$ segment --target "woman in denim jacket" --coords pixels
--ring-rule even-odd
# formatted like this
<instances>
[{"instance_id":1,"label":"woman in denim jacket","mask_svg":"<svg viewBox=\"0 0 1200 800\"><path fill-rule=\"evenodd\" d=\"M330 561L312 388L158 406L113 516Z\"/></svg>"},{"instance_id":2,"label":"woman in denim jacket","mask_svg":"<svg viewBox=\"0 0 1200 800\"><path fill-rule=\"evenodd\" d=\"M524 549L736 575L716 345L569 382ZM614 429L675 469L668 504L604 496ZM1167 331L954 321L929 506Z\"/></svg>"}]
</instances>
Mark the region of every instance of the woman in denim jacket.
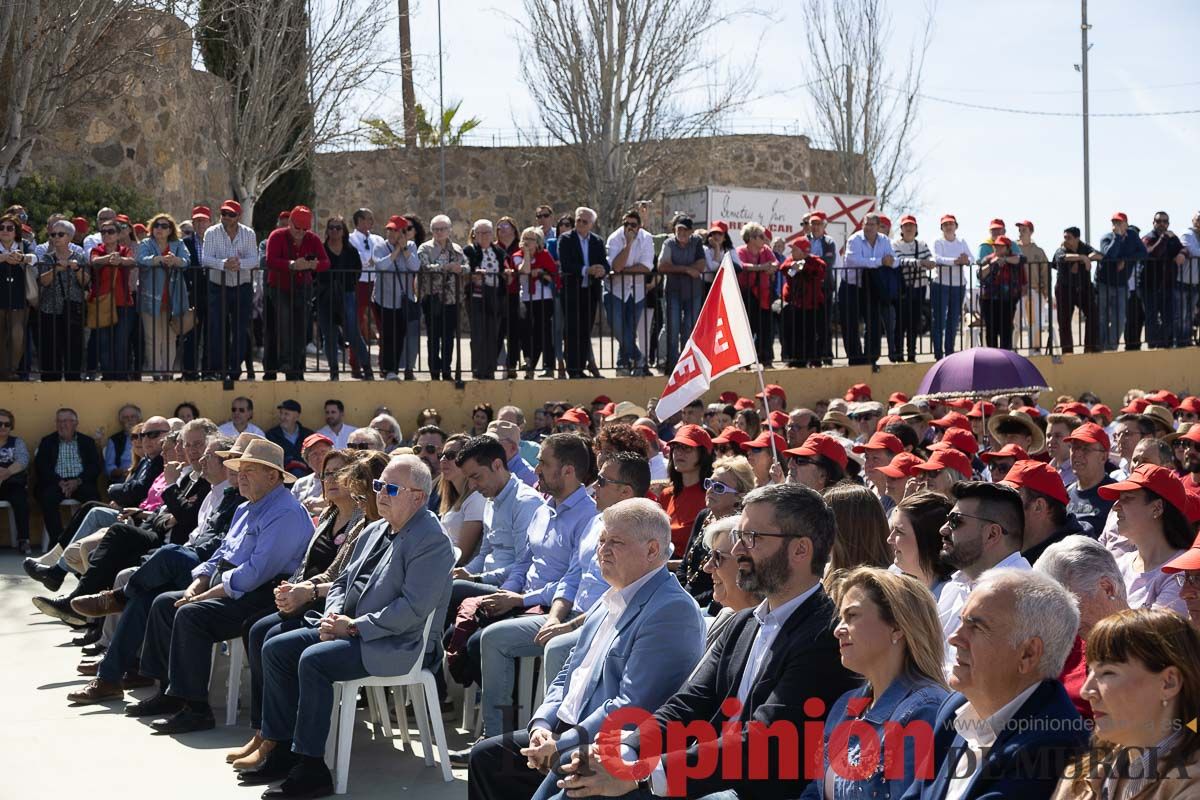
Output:
<instances>
[{"instance_id":1,"label":"woman in denim jacket","mask_svg":"<svg viewBox=\"0 0 1200 800\"><path fill-rule=\"evenodd\" d=\"M145 368L154 374L154 380L169 380L175 358L176 335L186 333L184 321L191 307L182 268L190 263L190 256L179 236L178 225L170 215L161 212L152 218L149 224L150 235L138 245L136 260L139 268L137 307L140 314L144 339Z\"/></svg>"},{"instance_id":2,"label":"woman in denim jacket","mask_svg":"<svg viewBox=\"0 0 1200 800\"><path fill-rule=\"evenodd\" d=\"M866 684L841 696L826 717L824 741L824 767L820 777L806 787L801 800L859 800L901 797L917 776L934 774L933 727L938 709L949 693L943 681L943 636L931 592L917 579L872 567L861 567L847 574L836 589L840 621L835 630L843 665L866 678Z\"/></svg>"}]
</instances>

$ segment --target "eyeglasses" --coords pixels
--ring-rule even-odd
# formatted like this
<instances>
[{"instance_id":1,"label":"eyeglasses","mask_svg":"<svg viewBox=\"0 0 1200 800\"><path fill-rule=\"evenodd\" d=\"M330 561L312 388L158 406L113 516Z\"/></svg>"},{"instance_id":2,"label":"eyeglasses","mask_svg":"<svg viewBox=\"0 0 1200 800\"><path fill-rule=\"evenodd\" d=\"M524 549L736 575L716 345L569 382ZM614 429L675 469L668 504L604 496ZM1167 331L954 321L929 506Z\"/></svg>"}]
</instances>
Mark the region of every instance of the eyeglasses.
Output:
<instances>
[{"instance_id":1,"label":"eyeglasses","mask_svg":"<svg viewBox=\"0 0 1200 800\"><path fill-rule=\"evenodd\" d=\"M710 478L706 478L703 483L705 491L712 491L716 494L721 495L730 493L735 494L739 493L737 489L719 481Z\"/></svg>"},{"instance_id":2,"label":"eyeglasses","mask_svg":"<svg viewBox=\"0 0 1200 800\"><path fill-rule=\"evenodd\" d=\"M99 230L102 235L115 235L117 231L112 228L107 228Z\"/></svg>"},{"instance_id":3,"label":"eyeglasses","mask_svg":"<svg viewBox=\"0 0 1200 800\"><path fill-rule=\"evenodd\" d=\"M158 222L154 223L153 228L158 229L166 229L168 230L172 228L171 222L163 221Z\"/></svg>"},{"instance_id":4,"label":"eyeglasses","mask_svg":"<svg viewBox=\"0 0 1200 800\"><path fill-rule=\"evenodd\" d=\"M1180 588L1189 587L1193 589L1200 589L1200 572L1194 571L1176 573L1174 578Z\"/></svg>"},{"instance_id":5,"label":"eyeglasses","mask_svg":"<svg viewBox=\"0 0 1200 800\"><path fill-rule=\"evenodd\" d=\"M372 448L372 446L370 443L362 442L356 442L354 443L347 443L347 449L358 450L368 450Z\"/></svg>"},{"instance_id":6,"label":"eyeglasses","mask_svg":"<svg viewBox=\"0 0 1200 800\"><path fill-rule=\"evenodd\" d=\"M58 231L50 234L50 238L57 238L66 237L67 233L64 231Z\"/></svg>"},{"instance_id":7,"label":"eyeglasses","mask_svg":"<svg viewBox=\"0 0 1200 800\"><path fill-rule=\"evenodd\" d=\"M715 548L710 550L701 563L702 566L711 562L715 569L720 569L725 559L732 557L732 554L721 551Z\"/></svg>"},{"instance_id":8,"label":"eyeglasses","mask_svg":"<svg viewBox=\"0 0 1200 800\"><path fill-rule=\"evenodd\" d=\"M385 493L390 497L395 497L402 491L415 491L407 487L384 482L379 480L372 480L372 489L377 493Z\"/></svg>"},{"instance_id":9,"label":"eyeglasses","mask_svg":"<svg viewBox=\"0 0 1200 800\"><path fill-rule=\"evenodd\" d=\"M633 483L614 479L608 478L601 474L598 474L595 481L596 487L603 488L610 484L623 485L632 487Z\"/></svg>"},{"instance_id":10,"label":"eyeglasses","mask_svg":"<svg viewBox=\"0 0 1200 800\"><path fill-rule=\"evenodd\" d=\"M800 538L794 534L760 532L751 530L741 529L734 528L730 532L731 540L735 545L740 542L746 550L753 550L756 545L756 541L758 537L778 538Z\"/></svg>"},{"instance_id":11,"label":"eyeglasses","mask_svg":"<svg viewBox=\"0 0 1200 800\"><path fill-rule=\"evenodd\" d=\"M977 520L991 524L1001 524L996 521L991 519L973 515L966 514L956 511L952 511L947 514L946 526L951 530L956 530L963 524L963 520L968 518Z\"/></svg>"},{"instance_id":12,"label":"eyeglasses","mask_svg":"<svg viewBox=\"0 0 1200 800\"><path fill-rule=\"evenodd\" d=\"M423 453L427 455L433 455L439 451L438 445L427 444L426 445L414 447L414 453Z\"/></svg>"}]
</instances>

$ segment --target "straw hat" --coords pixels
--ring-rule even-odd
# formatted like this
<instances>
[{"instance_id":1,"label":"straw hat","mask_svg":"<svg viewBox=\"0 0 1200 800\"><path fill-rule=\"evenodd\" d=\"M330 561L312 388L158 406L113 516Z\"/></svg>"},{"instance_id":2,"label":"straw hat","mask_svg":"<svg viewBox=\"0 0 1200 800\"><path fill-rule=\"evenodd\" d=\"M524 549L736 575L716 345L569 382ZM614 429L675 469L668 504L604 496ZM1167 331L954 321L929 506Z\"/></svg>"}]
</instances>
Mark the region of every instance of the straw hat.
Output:
<instances>
[{"instance_id":1,"label":"straw hat","mask_svg":"<svg viewBox=\"0 0 1200 800\"><path fill-rule=\"evenodd\" d=\"M285 484L290 484L296 482L296 477L284 469L284 451L278 444L262 439L255 439L248 443L239 457L226 462L226 468L238 472L243 464L258 464L278 470L281 474Z\"/></svg>"},{"instance_id":2,"label":"straw hat","mask_svg":"<svg viewBox=\"0 0 1200 800\"><path fill-rule=\"evenodd\" d=\"M833 426L840 426L851 432L855 432L859 430L858 423L853 420L845 413L838 411L827 411L821 421L821 429L824 431Z\"/></svg>"},{"instance_id":3,"label":"straw hat","mask_svg":"<svg viewBox=\"0 0 1200 800\"><path fill-rule=\"evenodd\" d=\"M1162 434L1168 434L1174 431L1174 418L1170 409L1166 406L1153 404L1146 407L1142 415L1149 418L1162 429Z\"/></svg>"},{"instance_id":4,"label":"straw hat","mask_svg":"<svg viewBox=\"0 0 1200 800\"><path fill-rule=\"evenodd\" d=\"M236 439L234 444L230 450L216 451L215 454L222 459L239 458L243 453L247 445L253 440L265 440L263 436L250 432L242 432Z\"/></svg>"},{"instance_id":5,"label":"straw hat","mask_svg":"<svg viewBox=\"0 0 1200 800\"><path fill-rule=\"evenodd\" d=\"M1029 415L1022 410L997 415L988 420L988 430L994 440L1001 441L1001 436L998 432L999 428L1006 422L1013 421L1020 423L1028 432L1032 440L1028 451L1032 456L1044 451L1046 444L1045 434Z\"/></svg>"}]
</instances>

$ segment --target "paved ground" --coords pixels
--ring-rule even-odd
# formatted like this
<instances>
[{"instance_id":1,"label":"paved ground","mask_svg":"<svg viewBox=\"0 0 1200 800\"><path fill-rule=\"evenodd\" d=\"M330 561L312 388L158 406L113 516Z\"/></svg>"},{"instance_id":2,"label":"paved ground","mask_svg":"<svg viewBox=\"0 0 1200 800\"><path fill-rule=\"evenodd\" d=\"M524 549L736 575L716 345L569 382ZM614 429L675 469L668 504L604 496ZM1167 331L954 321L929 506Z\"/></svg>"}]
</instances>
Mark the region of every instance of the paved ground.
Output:
<instances>
[{"instance_id":1,"label":"paved ground","mask_svg":"<svg viewBox=\"0 0 1200 800\"><path fill-rule=\"evenodd\" d=\"M232 771L223 761L224 752L247 741L251 734L243 711L242 725L172 738L151 735L146 722L120 714L121 702L87 707L69 707L64 695L88 681L75 673L80 651L69 644L73 635L67 627L35 612L29 600L40 588L22 574L19 558L10 549L0 550L0 703L4 724L0 726L0 763L8 765L0 782L0 800L72 794L90 800L138 800L163 797L179 800L260 797L263 788L239 787ZM443 783L439 767L425 767L414 726L412 734L417 756L400 750L399 736L394 741L375 736L362 711L355 732L348 795L352 798L389 798L406 793L432 800L466 797L465 773L456 771L454 783ZM447 729L450 748L464 746L464 734ZM215 676L223 692L224 672ZM143 697L150 689L133 693ZM218 721L225 715L217 709Z\"/></svg>"}]
</instances>

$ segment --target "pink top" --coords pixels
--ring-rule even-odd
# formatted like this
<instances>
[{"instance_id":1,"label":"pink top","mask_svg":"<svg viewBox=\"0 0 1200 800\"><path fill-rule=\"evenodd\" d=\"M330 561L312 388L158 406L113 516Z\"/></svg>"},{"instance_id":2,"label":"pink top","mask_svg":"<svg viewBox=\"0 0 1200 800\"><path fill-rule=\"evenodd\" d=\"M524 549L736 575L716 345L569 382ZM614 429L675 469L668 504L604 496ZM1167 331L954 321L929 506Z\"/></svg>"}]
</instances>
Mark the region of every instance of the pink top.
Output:
<instances>
[{"instance_id":1,"label":"pink top","mask_svg":"<svg viewBox=\"0 0 1200 800\"><path fill-rule=\"evenodd\" d=\"M138 507L145 511L151 512L155 511L163 505L163 493L167 485L165 473L160 473L153 482L144 501Z\"/></svg>"},{"instance_id":2,"label":"pink top","mask_svg":"<svg viewBox=\"0 0 1200 800\"><path fill-rule=\"evenodd\" d=\"M1138 554L1135 550L1117 557L1117 563L1127 587L1128 602L1129 608L1157 608L1174 611L1187 619L1188 613L1187 606L1179 596L1180 589L1174 574L1164 573L1161 569L1161 565L1154 565L1140 573L1135 565ZM1168 562L1185 551L1179 551L1168 557Z\"/></svg>"}]
</instances>

